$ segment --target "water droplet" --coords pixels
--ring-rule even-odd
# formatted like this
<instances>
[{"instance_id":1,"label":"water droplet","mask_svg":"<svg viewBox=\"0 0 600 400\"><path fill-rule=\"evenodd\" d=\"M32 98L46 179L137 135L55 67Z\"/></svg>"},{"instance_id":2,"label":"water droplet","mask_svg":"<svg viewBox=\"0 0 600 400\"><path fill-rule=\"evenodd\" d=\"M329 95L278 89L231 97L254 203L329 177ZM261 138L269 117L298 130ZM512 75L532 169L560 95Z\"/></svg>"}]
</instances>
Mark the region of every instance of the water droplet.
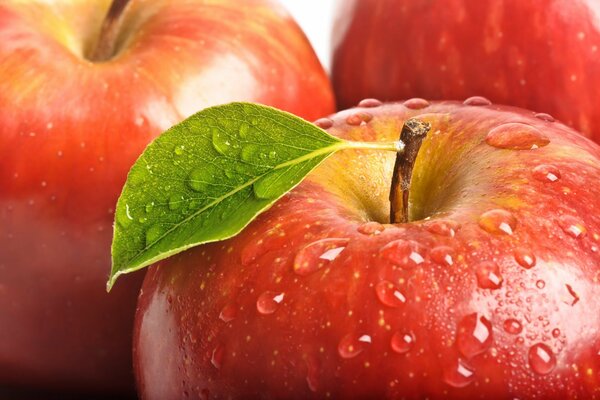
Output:
<instances>
[{"instance_id":1,"label":"water droplet","mask_svg":"<svg viewBox=\"0 0 600 400\"><path fill-rule=\"evenodd\" d=\"M354 358L362 352L367 349L368 345L371 344L371 337L368 335L364 335L348 334L341 339L338 345L338 353L342 358L347 359Z\"/></svg>"},{"instance_id":2,"label":"water droplet","mask_svg":"<svg viewBox=\"0 0 600 400\"><path fill-rule=\"evenodd\" d=\"M545 113L536 113L534 117L547 122L553 122L555 121L554 117L549 114Z\"/></svg>"},{"instance_id":3,"label":"water droplet","mask_svg":"<svg viewBox=\"0 0 600 400\"><path fill-rule=\"evenodd\" d=\"M380 253L383 258L405 269L411 269L417 267L425 261L425 248L418 243L414 241L399 239L387 244L380 249Z\"/></svg>"},{"instance_id":4,"label":"water droplet","mask_svg":"<svg viewBox=\"0 0 600 400\"><path fill-rule=\"evenodd\" d=\"M454 221L450 220L434 220L425 224L426 229L430 232L439 235L449 237L454 237L456 233L460 227L460 224Z\"/></svg>"},{"instance_id":5,"label":"water droplet","mask_svg":"<svg viewBox=\"0 0 600 400\"><path fill-rule=\"evenodd\" d=\"M578 302L579 302L580 298L571 285L567 284L565 285L568 294L563 298L563 302L566 304L573 306Z\"/></svg>"},{"instance_id":6,"label":"water droplet","mask_svg":"<svg viewBox=\"0 0 600 400\"><path fill-rule=\"evenodd\" d=\"M358 103L358 107L360 107L371 108L380 106L383 104L380 100L372 98L367 98L362 100Z\"/></svg>"},{"instance_id":7,"label":"water droplet","mask_svg":"<svg viewBox=\"0 0 600 400\"><path fill-rule=\"evenodd\" d=\"M250 162L257 161L255 160L259 157L260 151L260 147L257 145L253 144L249 144L242 147L241 156L242 160L247 161L245 162Z\"/></svg>"},{"instance_id":8,"label":"water droplet","mask_svg":"<svg viewBox=\"0 0 600 400\"><path fill-rule=\"evenodd\" d=\"M560 329L556 328L552 330L552 333L551 331L553 337L556 338L560 337L561 332Z\"/></svg>"},{"instance_id":9,"label":"water droplet","mask_svg":"<svg viewBox=\"0 0 600 400\"><path fill-rule=\"evenodd\" d=\"M541 289L545 288L545 281L540 279L541 280L537 280L535 284L536 286L536 288Z\"/></svg>"},{"instance_id":10,"label":"water droplet","mask_svg":"<svg viewBox=\"0 0 600 400\"><path fill-rule=\"evenodd\" d=\"M161 237L162 233L162 227L158 224L156 224L152 226L146 231L146 246L149 246L155 242Z\"/></svg>"},{"instance_id":11,"label":"water droplet","mask_svg":"<svg viewBox=\"0 0 600 400\"><path fill-rule=\"evenodd\" d=\"M274 160L277 156L277 152L275 151L270 151L268 155L268 157L272 160Z\"/></svg>"},{"instance_id":12,"label":"water droplet","mask_svg":"<svg viewBox=\"0 0 600 400\"><path fill-rule=\"evenodd\" d=\"M377 222L368 222L358 226L357 231L362 234L369 235L377 235L381 234L384 230L385 226Z\"/></svg>"},{"instance_id":13,"label":"water droplet","mask_svg":"<svg viewBox=\"0 0 600 400\"><path fill-rule=\"evenodd\" d=\"M444 369L443 376L443 380L449 385L457 388L461 388L466 386L473 382L474 378L474 369L467 365L466 362L458 358L454 363L448 366Z\"/></svg>"},{"instance_id":14,"label":"water droplet","mask_svg":"<svg viewBox=\"0 0 600 400\"><path fill-rule=\"evenodd\" d=\"M153 202L149 202L151 203L146 204L145 209L146 213L150 213L154 209L155 203Z\"/></svg>"},{"instance_id":15,"label":"water droplet","mask_svg":"<svg viewBox=\"0 0 600 400\"><path fill-rule=\"evenodd\" d=\"M238 131L240 138L244 139L247 138L248 133L250 128L248 124L246 123L241 123L241 124Z\"/></svg>"},{"instance_id":16,"label":"water droplet","mask_svg":"<svg viewBox=\"0 0 600 400\"><path fill-rule=\"evenodd\" d=\"M492 104L492 102L488 99L484 97L478 96L474 96L466 99L466 100L462 103L466 105L477 106L487 106Z\"/></svg>"},{"instance_id":17,"label":"water droplet","mask_svg":"<svg viewBox=\"0 0 600 400\"><path fill-rule=\"evenodd\" d=\"M396 308L402 306L406 301L405 296L390 282L386 280L382 280L375 286L375 290L377 297L381 303L387 306Z\"/></svg>"},{"instance_id":18,"label":"water droplet","mask_svg":"<svg viewBox=\"0 0 600 400\"><path fill-rule=\"evenodd\" d=\"M491 261L485 261L478 264L476 268L476 274L478 286L483 289L492 289L492 290L500 288L502 285L503 279L501 275L499 266L495 262Z\"/></svg>"},{"instance_id":19,"label":"water droplet","mask_svg":"<svg viewBox=\"0 0 600 400\"><path fill-rule=\"evenodd\" d=\"M218 344L213 350L211 358L211 363L215 368L219 369L221 368L224 355L225 351L224 346L220 344Z\"/></svg>"},{"instance_id":20,"label":"water droplet","mask_svg":"<svg viewBox=\"0 0 600 400\"><path fill-rule=\"evenodd\" d=\"M213 128L212 133L212 142L213 146L217 152L225 156L229 151L231 147L231 143L230 143L228 135L217 128Z\"/></svg>"},{"instance_id":21,"label":"water droplet","mask_svg":"<svg viewBox=\"0 0 600 400\"><path fill-rule=\"evenodd\" d=\"M524 268L529 269L536 265L536 258L534 254L528 249L522 247L514 249L514 256L515 260L518 264Z\"/></svg>"},{"instance_id":22,"label":"water droplet","mask_svg":"<svg viewBox=\"0 0 600 400\"><path fill-rule=\"evenodd\" d=\"M201 192L205 191L207 187L207 182L205 182L206 176L206 169L198 168L193 170L190 174L188 183L191 189L196 191Z\"/></svg>"},{"instance_id":23,"label":"water droplet","mask_svg":"<svg viewBox=\"0 0 600 400\"><path fill-rule=\"evenodd\" d=\"M430 254L433 261L441 265L450 266L454 265L454 249L448 246L438 246L431 250Z\"/></svg>"},{"instance_id":24,"label":"water droplet","mask_svg":"<svg viewBox=\"0 0 600 400\"><path fill-rule=\"evenodd\" d=\"M260 295L257 301L256 306L259 313L266 315L274 313L277 309L284 298L284 293L279 293L270 291L266 291Z\"/></svg>"},{"instance_id":25,"label":"water droplet","mask_svg":"<svg viewBox=\"0 0 600 400\"><path fill-rule=\"evenodd\" d=\"M178 156L183 154L185 146L183 145L178 145L180 146L176 146L174 150L174 154Z\"/></svg>"},{"instance_id":26,"label":"water droplet","mask_svg":"<svg viewBox=\"0 0 600 400\"><path fill-rule=\"evenodd\" d=\"M537 343L530 348L528 354L529 364L534 372L541 375L545 375L551 372L555 368L556 364L556 358L551 349L546 345L542 343Z\"/></svg>"},{"instance_id":27,"label":"water droplet","mask_svg":"<svg viewBox=\"0 0 600 400\"><path fill-rule=\"evenodd\" d=\"M418 109L422 109L427 107L431 104L426 100L421 98L413 98L408 100L407 100L402 104L407 108L416 110Z\"/></svg>"},{"instance_id":28,"label":"water droplet","mask_svg":"<svg viewBox=\"0 0 600 400\"><path fill-rule=\"evenodd\" d=\"M553 165L547 164L537 165L532 171L533 178L539 181L543 182L552 183L557 181L561 178L561 174L558 168Z\"/></svg>"},{"instance_id":29,"label":"water droplet","mask_svg":"<svg viewBox=\"0 0 600 400\"><path fill-rule=\"evenodd\" d=\"M503 326L504 329L507 333L515 335L520 334L522 331L522 324L518 320L510 318L504 321Z\"/></svg>"},{"instance_id":30,"label":"water droplet","mask_svg":"<svg viewBox=\"0 0 600 400\"><path fill-rule=\"evenodd\" d=\"M315 125L322 129L328 129L332 127L334 123L334 122L332 119L328 118L321 118L314 121L314 123Z\"/></svg>"},{"instance_id":31,"label":"water droplet","mask_svg":"<svg viewBox=\"0 0 600 400\"><path fill-rule=\"evenodd\" d=\"M294 272L302 276L308 275L320 269L332 261L336 259L349 243L349 239L345 238L326 238L311 243L302 248L297 254L294 260Z\"/></svg>"},{"instance_id":32,"label":"water droplet","mask_svg":"<svg viewBox=\"0 0 600 400\"><path fill-rule=\"evenodd\" d=\"M499 209L493 209L482 214L478 221L479 226L484 230L490 233L497 234L503 234L512 235L517 225L517 221L513 214L505 210Z\"/></svg>"},{"instance_id":33,"label":"water droplet","mask_svg":"<svg viewBox=\"0 0 600 400\"><path fill-rule=\"evenodd\" d=\"M584 224L578 219L574 217L566 215L558 217L558 222L563 231L568 235L574 238L582 238L586 236L587 230Z\"/></svg>"},{"instance_id":34,"label":"water droplet","mask_svg":"<svg viewBox=\"0 0 600 400\"><path fill-rule=\"evenodd\" d=\"M219 319L226 323L231 321L235 319L237 315L237 309L234 305L230 304L225 306L224 306L219 315Z\"/></svg>"},{"instance_id":35,"label":"water droplet","mask_svg":"<svg viewBox=\"0 0 600 400\"><path fill-rule=\"evenodd\" d=\"M488 319L475 313L466 316L460 321L457 328L456 343L457 346L462 355L469 359L477 355L484 353L492 344L492 324Z\"/></svg>"},{"instance_id":36,"label":"water droplet","mask_svg":"<svg viewBox=\"0 0 600 400\"><path fill-rule=\"evenodd\" d=\"M183 204L183 196L182 196L178 194L171 194L169 198L168 203L169 209L172 210L176 210L180 208Z\"/></svg>"},{"instance_id":37,"label":"water droplet","mask_svg":"<svg viewBox=\"0 0 600 400\"><path fill-rule=\"evenodd\" d=\"M550 140L545 136L536 128L532 126L520 123L505 123L494 128L488 133L485 140L488 145L498 148L516 150L529 150L543 147L549 144Z\"/></svg>"},{"instance_id":38,"label":"water droplet","mask_svg":"<svg viewBox=\"0 0 600 400\"><path fill-rule=\"evenodd\" d=\"M391 339L390 344L392 350L397 353L402 354L409 352L414 346L415 338L414 334L410 332L404 332L398 331L393 334Z\"/></svg>"},{"instance_id":39,"label":"water droplet","mask_svg":"<svg viewBox=\"0 0 600 400\"><path fill-rule=\"evenodd\" d=\"M372 114L363 111L359 111L352 114L346 118L346 122L348 125L357 126L362 124L363 123L368 123L373 118Z\"/></svg>"}]
</instances>

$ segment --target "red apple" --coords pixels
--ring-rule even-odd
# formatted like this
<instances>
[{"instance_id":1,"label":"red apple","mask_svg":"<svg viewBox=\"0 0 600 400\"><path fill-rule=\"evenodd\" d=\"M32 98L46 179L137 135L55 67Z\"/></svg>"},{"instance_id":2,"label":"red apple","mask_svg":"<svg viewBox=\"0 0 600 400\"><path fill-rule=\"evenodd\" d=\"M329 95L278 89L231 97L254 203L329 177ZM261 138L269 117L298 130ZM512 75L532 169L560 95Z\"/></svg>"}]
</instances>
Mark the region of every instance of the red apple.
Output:
<instances>
[{"instance_id":1,"label":"red apple","mask_svg":"<svg viewBox=\"0 0 600 400\"><path fill-rule=\"evenodd\" d=\"M597 96L593 88L600 87L600 5L597 0L537 0L533 1L511 0L355 0L338 3L336 23L333 36L334 48L332 75L339 104L342 108L350 107L365 96L393 100L418 96L430 99L464 99L470 96L481 95L497 103L510 104L549 114L600 142L600 116Z\"/></svg>"},{"instance_id":2,"label":"red apple","mask_svg":"<svg viewBox=\"0 0 600 400\"><path fill-rule=\"evenodd\" d=\"M135 302L142 275L123 282L110 296L105 293L105 284L110 265L110 246L114 205L130 166L151 139L175 123L206 106L234 100L247 100L269 104L311 119L334 110L328 79L301 30L276 2L268 0L204 2L199 0L155 1L132 0L119 18L113 19L98 46L109 44L109 53L93 53L100 26L109 6L108 1L10 1L0 3L0 278L0 385L22 385L57 389L108 392L132 390L131 339ZM110 52L110 35L116 34L116 48Z\"/></svg>"},{"instance_id":3,"label":"red apple","mask_svg":"<svg viewBox=\"0 0 600 400\"><path fill-rule=\"evenodd\" d=\"M564 125L535 117L533 112L510 107L466 105L455 102L429 103L420 99L383 105L373 99L362 102L365 107L344 111L318 123L335 136L360 141L387 141L396 139L405 120L413 117L430 123L432 127L421 148L413 170L408 223L389 224L388 195L395 154L350 150L337 153L235 238L189 250L152 266L146 275L137 308L134 337L134 362L141 399L196 398L488 398L537 398L542 399L591 398L600 394L600 253L600 147Z\"/></svg>"}]
</instances>

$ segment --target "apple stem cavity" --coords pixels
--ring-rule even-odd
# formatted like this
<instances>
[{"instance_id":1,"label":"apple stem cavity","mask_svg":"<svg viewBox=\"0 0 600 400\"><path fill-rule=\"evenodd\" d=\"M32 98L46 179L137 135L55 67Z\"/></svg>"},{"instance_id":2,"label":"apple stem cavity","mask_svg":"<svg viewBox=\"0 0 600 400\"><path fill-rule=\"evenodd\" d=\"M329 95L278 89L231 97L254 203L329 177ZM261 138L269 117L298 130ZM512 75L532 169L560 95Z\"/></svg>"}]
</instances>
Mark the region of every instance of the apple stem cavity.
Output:
<instances>
[{"instance_id":1,"label":"apple stem cavity","mask_svg":"<svg viewBox=\"0 0 600 400\"><path fill-rule=\"evenodd\" d=\"M122 17L127 6L130 2L130 0L113 0L101 27L100 33L96 42L89 54L88 59L93 62L100 62L109 60L114 56L117 39L122 20Z\"/></svg>"},{"instance_id":2,"label":"apple stem cavity","mask_svg":"<svg viewBox=\"0 0 600 400\"><path fill-rule=\"evenodd\" d=\"M415 162L423 141L431 128L431 124L415 119L409 119L403 125L400 136L400 142L404 143L403 151L398 151L395 162L389 199L390 199L390 223L405 223L409 221L408 208L408 204L412 173Z\"/></svg>"}]
</instances>

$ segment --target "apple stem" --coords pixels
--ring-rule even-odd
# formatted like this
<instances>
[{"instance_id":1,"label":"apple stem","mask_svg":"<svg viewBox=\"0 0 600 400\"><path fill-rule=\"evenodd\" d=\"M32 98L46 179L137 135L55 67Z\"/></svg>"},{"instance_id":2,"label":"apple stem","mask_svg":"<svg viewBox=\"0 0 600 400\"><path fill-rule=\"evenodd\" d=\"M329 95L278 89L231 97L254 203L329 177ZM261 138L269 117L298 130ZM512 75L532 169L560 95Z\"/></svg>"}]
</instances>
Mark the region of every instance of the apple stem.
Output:
<instances>
[{"instance_id":1,"label":"apple stem","mask_svg":"<svg viewBox=\"0 0 600 400\"><path fill-rule=\"evenodd\" d=\"M123 12L131 0L113 0L101 27L99 36L88 58L90 61L99 62L109 60L114 55L117 38L122 19Z\"/></svg>"},{"instance_id":2,"label":"apple stem","mask_svg":"<svg viewBox=\"0 0 600 400\"><path fill-rule=\"evenodd\" d=\"M409 119L403 125L400 136L400 141L404 143L404 147L402 151L398 151L395 162L389 199L390 199L390 223L405 223L409 221L408 214L408 203L413 167L423 140L431 128L430 124L416 119Z\"/></svg>"}]
</instances>

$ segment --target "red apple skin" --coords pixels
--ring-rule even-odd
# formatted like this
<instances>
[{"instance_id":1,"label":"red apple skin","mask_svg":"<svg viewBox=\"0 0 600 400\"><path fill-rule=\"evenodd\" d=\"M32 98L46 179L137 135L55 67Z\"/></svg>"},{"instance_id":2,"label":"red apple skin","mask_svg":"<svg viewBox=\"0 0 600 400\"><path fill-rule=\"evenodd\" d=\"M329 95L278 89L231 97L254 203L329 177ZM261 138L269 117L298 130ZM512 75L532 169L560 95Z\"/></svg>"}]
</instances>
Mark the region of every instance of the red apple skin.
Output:
<instances>
[{"instance_id":1,"label":"red apple skin","mask_svg":"<svg viewBox=\"0 0 600 400\"><path fill-rule=\"evenodd\" d=\"M3 1L0 7L0 219L0 385L38 387L63 391L112 392L132 391L131 338L136 298L143 275L125 278L109 296L104 290L110 267L110 247L114 206L128 170L147 143L164 130L194 112L215 103L243 100L266 103L312 119L333 112L333 99L328 79L301 30L277 3L267 0L205 2L201 1L132 1L124 16L122 37L115 58L100 64L85 60L83 48L93 41L109 5L107 1L66 2L62 1L36 2Z\"/></svg>"},{"instance_id":2,"label":"red apple skin","mask_svg":"<svg viewBox=\"0 0 600 400\"><path fill-rule=\"evenodd\" d=\"M454 102L411 102L425 107L411 110L400 103L343 111L332 117L331 134L353 140L394 140L406 118L415 117L433 124L415 163L410 200L411 223L385 224L389 207L387 198L395 154L348 150L336 154L233 239L192 249L150 267L138 301L134 334L134 363L141 399L188 398L445 398L528 399L600 398L600 294L599 245L600 147L564 125L535 118L533 112L501 106L469 106ZM515 121L540 130L551 143L534 150L508 150L489 146L484 139L492 128ZM410 240L421 264L403 265L396 240ZM358 112L367 112L373 117L366 125L348 125L345 120ZM460 361L473 374L464 382L451 375ZM481 215L497 208L510 215L493 223ZM324 251L346 246L331 262L318 258ZM310 252L312 242L337 238L330 247ZM296 274L294 264L309 267L320 261L322 266L308 274ZM537 166L550 164L556 180ZM501 233L501 221L511 226L512 234ZM353 340L368 334L350 350L347 335ZM535 257L535 265L528 269L516 262L515 253L525 266ZM402 294L395 297L388 283Z\"/></svg>"},{"instance_id":3,"label":"red apple skin","mask_svg":"<svg viewBox=\"0 0 600 400\"><path fill-rule=\"evenodd\" d=\"M600 115L597 111L598 100L593 87L600 87L600 10L597 0L540 0L530 1L512 0L482 1L460 0L352 0L338 3L333 39L334 46L332 78L340 108L350 107L365 97L376 97L386 101L418 97L433 99L462 99L476 95L484 96L497 103L514 105L549 114L600 142Z\"/></svg>"}]
</instances>

